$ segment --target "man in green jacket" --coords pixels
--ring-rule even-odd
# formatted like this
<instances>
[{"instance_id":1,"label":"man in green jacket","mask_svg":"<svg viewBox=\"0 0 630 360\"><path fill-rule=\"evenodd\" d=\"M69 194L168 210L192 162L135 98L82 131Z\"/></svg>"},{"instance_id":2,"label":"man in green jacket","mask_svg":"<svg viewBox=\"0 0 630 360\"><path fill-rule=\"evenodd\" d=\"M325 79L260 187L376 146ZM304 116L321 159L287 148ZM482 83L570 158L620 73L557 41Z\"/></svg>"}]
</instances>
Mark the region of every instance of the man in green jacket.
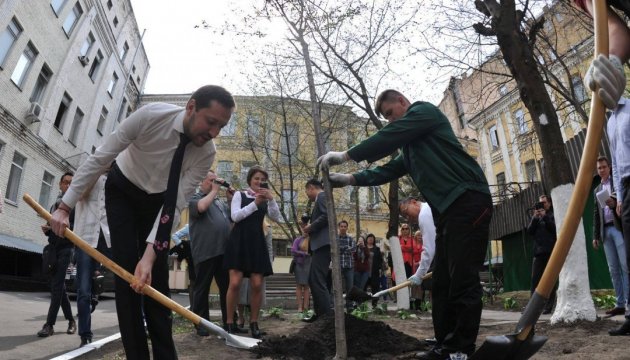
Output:
<instances>
[{"instance_id":1,"label":"man in green jacket","mask_svg":"<svg viewBox=\"0 0 630 360\"><path fill-rule=\"evenodd\" d=\"M456 138L448 120L438 108L426 102L411 103L404 95L395 90L386 90L377 97L375 108L376 114L387 119L389 124L367 139L344 152L329 152L318 159L318 163L322 169L351 160L358 162L364 160L371 162L381 159L400 149L401 153L386 164L352 174L330 173L331 184L336 187L352 185L361 186L373 186L387 183L408 173L437 216L437 234L433 276L433 309L432 314L437 344L429 351L416 354L419 359L448 359L450 354L459 352L470 355L474 352L482 308L482 290L478 273L482 266L486 252L492 208L492 202L487 182L482 170L473 158L467 154ZM406 216L407 209L402 206L401 215Z\"/></svg>"}]
</instances>

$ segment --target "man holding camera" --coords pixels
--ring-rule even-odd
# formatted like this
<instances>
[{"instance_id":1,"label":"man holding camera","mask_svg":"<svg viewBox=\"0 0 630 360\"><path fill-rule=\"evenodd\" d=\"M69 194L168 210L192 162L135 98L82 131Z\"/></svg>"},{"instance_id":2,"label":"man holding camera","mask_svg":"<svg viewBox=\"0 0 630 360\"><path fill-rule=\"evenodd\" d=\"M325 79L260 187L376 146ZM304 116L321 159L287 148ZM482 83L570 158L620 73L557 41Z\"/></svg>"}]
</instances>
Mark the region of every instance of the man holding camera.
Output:
<instances>
[{"instance_id":1,"label":"man holding camera","mask_svg":"<svg viewBox=\"0 0 630 360\"><path fill-rule=\"evenodd\" d=\"M556 229L551 200L547 195L540 195L539 202L535 203L533 216L527 229L528 233L534 237L534 244L533 251L534 255L532 267L531 294L535 291L549 260L552 251L556 241ZM543 314L550 314L554 305L556 296L556 289L554 288L547 301L544 308Z\"/></svg>"}]
</instances>

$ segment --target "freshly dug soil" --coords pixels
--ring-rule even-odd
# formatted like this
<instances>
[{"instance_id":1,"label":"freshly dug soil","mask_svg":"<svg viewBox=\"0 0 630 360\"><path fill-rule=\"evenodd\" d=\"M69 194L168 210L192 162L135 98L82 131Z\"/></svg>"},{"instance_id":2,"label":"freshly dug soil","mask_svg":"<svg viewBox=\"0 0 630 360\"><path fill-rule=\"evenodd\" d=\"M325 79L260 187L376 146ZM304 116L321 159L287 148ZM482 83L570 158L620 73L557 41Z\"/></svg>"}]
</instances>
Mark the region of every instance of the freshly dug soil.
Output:
<instances>
[{"instance_id":1,"label":"freshly dug soil","mask_svg":"<svg viewBox=\"0 0 630 360\"><path fill-rule=\"evenodd\" d=\"M425 346L418 340L392 328L384 322L363 320L346 314L345 321L348 356L360 359L371 358L375 359L382 358L378 354L384 355L388 359L395 355L416 351L424 350ZM335 353L335 332L334 315L323 317L299 330L296 334L287 336L271 336L263 340L253 351L262 357L267 356L277 359L285 359L300 358L306 360L318 360L333 357Z\"/></svg>"}]
</instances>

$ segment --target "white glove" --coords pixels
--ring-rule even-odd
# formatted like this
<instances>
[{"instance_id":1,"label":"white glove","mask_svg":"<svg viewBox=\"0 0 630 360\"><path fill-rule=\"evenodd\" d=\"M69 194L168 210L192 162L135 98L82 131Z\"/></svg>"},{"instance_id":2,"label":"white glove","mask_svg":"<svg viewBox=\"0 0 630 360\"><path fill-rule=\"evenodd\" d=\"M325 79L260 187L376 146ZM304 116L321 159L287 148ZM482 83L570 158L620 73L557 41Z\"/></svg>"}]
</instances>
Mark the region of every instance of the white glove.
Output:
<instances>
[{"instance_id":1,"label":"white glove","mask_svg":"<svg viewBox=\"0 0 630 360\"><path fill-rule=\"evenodd\" d=\"M331 151L320 157L317 162L317 166L323 171L328 170L329 166L334 165L339 165L349 160L349 158L346 152L333 152Z\"/></svg>"},{"instance_id":2,"label":"white glove","mask_svg":"<svg viewBox=\"0 0 630 360\"><path fill-rule=\"evenodd\" d=\"M411 281L412 284L417 286L421 285L422 281L422 278L416 275L412 275L412 276L407 279L407 280Z\"/></svg>"},{"instance_id":3,"label":"white glove","mask_svg":"<svg viewBox=\"0 0 630 360\"><path fill-rule=\"evenodd\" d=\"M353 175L349 174L334 173L330 173L329 175L329 179L332 187L338 188L339 187L344 187L350 185L354 185L355 181Z\"/></svg>"},{"instance_id":4,"label":"white glove","mask_svg":"<svg viewBox=\"0 0 630 360\"><path fill-rule=\"evenodd\" d=\"M612 55L608 58L600 54L596 59L592 61L584 79L587 86L594 92L599 85L598 94L604 104L607 108L612 110L616 108L618 102L626 86L626 79L622 62L617 56Z\"/></svg>"}]
</instances>

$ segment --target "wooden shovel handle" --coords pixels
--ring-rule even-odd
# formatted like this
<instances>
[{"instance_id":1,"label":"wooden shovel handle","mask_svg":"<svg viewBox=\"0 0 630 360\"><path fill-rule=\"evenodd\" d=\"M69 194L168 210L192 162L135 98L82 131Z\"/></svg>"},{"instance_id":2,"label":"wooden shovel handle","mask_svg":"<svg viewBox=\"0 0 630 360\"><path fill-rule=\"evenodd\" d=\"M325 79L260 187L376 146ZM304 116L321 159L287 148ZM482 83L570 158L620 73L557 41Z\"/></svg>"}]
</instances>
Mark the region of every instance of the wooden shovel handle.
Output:
<instances>
[{"instance_id":1,"label":"wooden shovel handle","mask_svg":"<svg viewBox=\"0 0 630 360\"><path fill-rule=\"evenodd\" d=\"M595 169L597 154L603 131L605 108L603 103L595 91L592 95L590 114L585 143L574 190L569 203L567 213L563 221L551 256L536 290L539 295L547 299L552 291L571 246L579 224L592 183L592 175ZM593 11L595 42L594 58L601 54L608 55L608 41L607 12L606 1L593 0ZM519 340L526 339L533 324L530 325L518 335Z\"/></svg>"},{"instance_id":2,"label":"wooden shovel handle","mask_svg":"<svg viewBox=\"0 0 630 360\"><path fill-rule=\"evenodd\" d=\"M64 236L91 257L102 264L122 279L131 284L137 282L136 277L92 247L70 230L66 228ZM143 294L148 296L197 325L201 323L201 317L190 311L179 304L153 288L149 285L145 285L142 289ZM51 214L37 203L30 195L24 193L23 200L37 212L41 216L48 221L52 218Z\"/></svg>"}]
</instances>

